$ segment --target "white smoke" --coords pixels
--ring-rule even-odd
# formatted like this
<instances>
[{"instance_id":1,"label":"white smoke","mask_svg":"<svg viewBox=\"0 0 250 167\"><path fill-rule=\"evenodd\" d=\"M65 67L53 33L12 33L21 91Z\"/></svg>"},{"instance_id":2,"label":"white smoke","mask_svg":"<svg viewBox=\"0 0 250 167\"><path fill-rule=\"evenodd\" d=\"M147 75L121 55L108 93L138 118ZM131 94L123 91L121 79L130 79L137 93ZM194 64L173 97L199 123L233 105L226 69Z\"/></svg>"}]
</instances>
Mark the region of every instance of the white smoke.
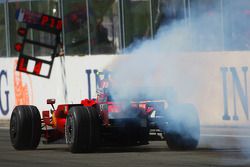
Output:
<instances>
[{"instance_id":1,"label":"white smoke","mask_svg":"<svg viewBox=\"0 0 250 167\"><path fill-rule=\"evenodd\" d=\"M115 62L112 66L115 93L112 95L118 99L128 99L141 93L146 93L152 96L157 92L151 89L145 89L147 88L158 87L158 91L168 96L170 101L173 94L177 88L181 92L184 99L191 95L193 90L197 90L197 87L201 86L201 80L198 80L198 76L202 76L203 70L198 68L196 63L201 63L193 58L189 58L194 52L201 51L211 51L223 49L223 44L222 40L223 36L220 27L219 32L216 24L221 18L221 14L215 12L212 14L205 14L190 18L191 19L181 19L166 23L163 22L161 27L158 30L153 39L147 39L137 40L124 50L124 54L123 58ZM162 8L167 10L162 12L168 15L170 9L164 7Z\"/></svg>"},{"instance_id":2,"label":"white smoke","mask_svg":"<svg viewBox=\"0 0 250 167\"><path fill-rule=\"evenodd\" d=\"M113 73L113 96L115 100L128 99L140 96L142 94L150 98L158 99L163 97L167 99L169 103L186 103L186 101L180 101L177 99L189 99L186 97L192 97L194 92L198 91L200 86L202 86L201 79L197 79L203 75L203 69L198 69L196 66L197 61L194 59L189 59L189 55L199 51L212 51L235 50L235 46L227 43L237 34L233 34L237 32L239 33L242 28L247 26L242 24L234 25L238 30L231 34L227 32L232 30L232 25L229 20L233 18L223 16L218 6L213 13L205 13L193 18L187 22L187 20L181 20L175 21L170 24L164 24L160 27L155 36L154 39L144 39L140 41L137 41L125 50L123 57L112 64L111 69ZM237 6L237 2L227 4L225 0L223 6L225 11L233 9L231 12L238 11L233 7ZM200 99L194 97L192 100L193 105L196 106ZM213 147L213 143L208 143L209 147ZM242 146L247 143L241 141L238 143L243 143ZM250 25L248 20L248 26L250 30ZM219 24L223 22L223 26ZM241 23L245 21L242 19Z\"/></svg>"},{"instance_id":3,"label":"white smoke","mask_svg":"<svg viewBox=\"0 0 250 167\"><path fill-rule=\"evenodd\" d=\"M120 61L115 62L112 66L114 88L115 90L114 97L120 99L129 99L136 96L141 93L147 94L150 96L159 95L159 93L165 93L169 92L172 97L174 93L175 85L170 85L181 78L186 79L185 87L190 90L196 85L192 79L193 78L189 78L188 73L191 73L194 69L191 67L188 72L183 75L182 67L175 66L178 62L182 61L183 57L186 57L185 53L194 50L194 46L192 44L192 37L193 33L190 26L185 25L185 20L181 21L165 26L161 27L156 34L154 39L149 39L138 42L138 41L127 49L125 51L123 56ZM150 88L157 88L157 93L155 89Z\"/></svg>"},{"instance_id":4,"label":"white smoke","mask_svg":"<svg viewBox=\"0 0 250 167\"><path fill-rule=\"evenodd\" d=\"M192 37L194 36L193 27L186 24L186 20L180 20L160 27L154 38L155 39L144 39L133 44L124 51L124 55L117 61L112 64L112 91L113 89L112 98L116 101L136 99L145 100L167 100L168 106L169 116L168 118L172 124L171 129L163 129L172 133L179 133L186 137L190 136L195 139L199 138L199 124L197 125L196 108L194 103L190 105L185 101L179 101L177 91L182 93L181 96L188 97L197 86L197 82L191 75L197 71L196 67L186 67L185 62L188 58L187 52L191 52L197 48L192 42ZM184 66L179 66L180 62L182 62ZM186 112L190 112L189 116L187 116ZM189 71L182 71L186 69ZM172 116L169 115L174 112ZM188 130L187 127L191 127Z\"/></svg>"}]
</instances>

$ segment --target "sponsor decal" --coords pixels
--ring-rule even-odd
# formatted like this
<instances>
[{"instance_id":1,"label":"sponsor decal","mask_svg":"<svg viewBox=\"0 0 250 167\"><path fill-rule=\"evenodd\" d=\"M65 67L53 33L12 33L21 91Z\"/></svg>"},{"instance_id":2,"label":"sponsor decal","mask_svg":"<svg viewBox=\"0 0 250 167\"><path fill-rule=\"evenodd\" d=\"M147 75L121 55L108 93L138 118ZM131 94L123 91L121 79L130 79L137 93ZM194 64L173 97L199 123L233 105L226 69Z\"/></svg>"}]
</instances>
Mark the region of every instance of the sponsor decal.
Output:
<instances>
[{"instance_id":1,"label":"sponsor decal","mask_svg":"<svg viewBox=\"0 0 250 167\"><path fill-rule=\"evenodd\" d=\"M224 105L224 109L223 120L231 120L231 119L236 121L239 120L238 112L240 112L237 107L237 103L239 100L242 107L244 115L247 120L249 120L249 116L248 99L248 89L247 77L248 67L244 66L245 67L241 67L241 72L243 76L243 81L241 81L238 73L235 67L221 67L221 71L223 84L223 91ZM231 99L232 97L233 105L233 109L229 108L229 101L231 101L230 97ZM233 93L233 97L229 96L229 92L231 89ZM229 74L232 78L232 81L228 80L228 79ZM229 82L232 82L232 84L229 84ZM229 85L232 85L232 87L229 87Z\"/></svg>"},{"instance_id":2,"label":"sponsor decal","mask_svg":"<svg viewBox=\"0 0 250 167\"><path fill-rule=\"evenodd\" d=\"M17 71L14 68L14 87L15 101L15 105L28 105L33 103L33 99L32 92L33 92L32 87L32 82L30 76Z\"/></svg>"},{"instance_id":3,"label":"sponsor decal","mask_svg":"<svg viewBox=\"0 0 250 167\"><path fill-rule=\"evenodd\" d=\"M10 93L8 89L8 76L7 71L3 70L0 70L0 113L4 114L2 115L7 115L9 112L9 93Z\"/></svg>"}]
</instances>

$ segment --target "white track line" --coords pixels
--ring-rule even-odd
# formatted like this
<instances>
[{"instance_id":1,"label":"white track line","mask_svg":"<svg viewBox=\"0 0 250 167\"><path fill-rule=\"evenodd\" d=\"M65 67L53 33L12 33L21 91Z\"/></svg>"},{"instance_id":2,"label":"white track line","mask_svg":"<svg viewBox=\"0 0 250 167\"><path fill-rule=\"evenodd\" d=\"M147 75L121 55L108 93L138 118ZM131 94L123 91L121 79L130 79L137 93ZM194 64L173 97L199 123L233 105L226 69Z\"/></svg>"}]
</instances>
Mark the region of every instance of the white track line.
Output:
<instances>
[{"instance_id":1,"label":"white track line","mask_svg":"<svg viewBox=\"0 0 250 167\"><path fill-rule=\"evenodd\" d=\"M250 135L230 135L216 134L201 134L201 136L208 137L225 137L240 138L250 138Z\"/></svg>"},{"instance_id":2,"label":"white track line","mask_svg":"<svg viewBox=\"0 0 250 167\"><path fill-rule=\"evenodd\" d=\"M8 127L0 127L0 129L6 130L10 128Z\"/></svg>"}]
</instances>

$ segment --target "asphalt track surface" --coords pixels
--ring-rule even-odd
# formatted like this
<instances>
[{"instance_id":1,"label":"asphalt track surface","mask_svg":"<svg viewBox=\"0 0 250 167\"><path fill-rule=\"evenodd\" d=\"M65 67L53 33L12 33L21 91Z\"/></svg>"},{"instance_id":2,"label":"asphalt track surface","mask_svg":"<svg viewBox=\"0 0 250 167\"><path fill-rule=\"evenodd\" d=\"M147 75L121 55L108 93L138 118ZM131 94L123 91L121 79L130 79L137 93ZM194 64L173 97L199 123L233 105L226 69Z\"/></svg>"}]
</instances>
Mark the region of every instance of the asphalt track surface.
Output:
<instances>
[{"instance_id":1,"label":"asphalt track surface","mask_svg":"<svg viewBox=\"0 0 250 167\"><path fill-rule=\"evenodd\" d=\"M4 128L0 128L0 167L47 167L49 166L54 167L58 166L65 167L63 166L73 167L77 166L86 167L129 167L133 166L140 167L156 167L160 166L164 167L183 166L195 166L199 167L208 166L233 166L238 167L243 166L250 167L250 128L246 128L242 130L231 128L232 129L214 128L203 128L199 147L193 151L172 151L168 149L164 141L150 142L150 144L145 146L127 147L112 147L102 148L95 153L81 154L73 154L69 152L65 144L56 144L48 145L40 144L37 150L29 151L17 151L13 149L10 143L8 129Z\"/></svg>"}]
</instances>

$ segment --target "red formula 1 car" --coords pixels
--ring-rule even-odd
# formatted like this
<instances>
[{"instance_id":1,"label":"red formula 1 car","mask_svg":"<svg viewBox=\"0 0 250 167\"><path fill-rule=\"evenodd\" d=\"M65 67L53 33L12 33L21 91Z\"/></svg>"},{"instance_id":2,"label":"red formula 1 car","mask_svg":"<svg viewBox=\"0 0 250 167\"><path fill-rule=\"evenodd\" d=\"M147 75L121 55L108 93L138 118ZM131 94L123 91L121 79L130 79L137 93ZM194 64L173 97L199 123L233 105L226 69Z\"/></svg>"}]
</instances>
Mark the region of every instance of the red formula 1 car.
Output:
<instances>
[{"instance_id":1,"label":"red formula 1 car","mask_svg":"<svg viewBox=\"0 0 250 167\"><path fill-rule=\"evenodd\" d=\"M64 141L68 144L69 149L72 153L83 152L91 152L104 145L111 144L117 144L125 146L142 145L148 144L149 140L165 140L170 149L179 150L186 150L195 149L198 144L200 136L200 127L198 115L195 108L192 104L187 104L168 106L166 100L133 100L121 102L114 102L109 91L109 82L107 78L109 74L99 74L104 75L104 79L99 82L99 86L97 94L97 99L88 99L82 100L80 104L64 104L58 105L57 109L54 108L55 99L48 99L46 103L51 105L53 109L46 111L42 111L42 119L39 111L36 106L24 105L16 106L12 113L10 123L10 136L12 145L15 149L19 150L36 149L42 137L44 143L54 143L58 141Z\"/></svg>"}]
</instances>

